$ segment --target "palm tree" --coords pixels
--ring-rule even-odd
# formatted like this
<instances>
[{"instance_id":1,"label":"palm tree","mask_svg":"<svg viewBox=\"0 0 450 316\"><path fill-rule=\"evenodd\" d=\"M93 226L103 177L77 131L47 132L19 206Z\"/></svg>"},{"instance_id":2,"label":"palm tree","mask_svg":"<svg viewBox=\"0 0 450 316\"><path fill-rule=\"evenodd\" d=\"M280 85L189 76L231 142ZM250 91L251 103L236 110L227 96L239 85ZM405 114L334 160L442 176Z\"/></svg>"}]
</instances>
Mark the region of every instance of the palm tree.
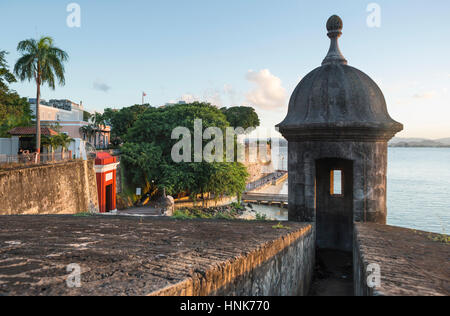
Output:
<instances>
[{"instance_id":1,"label":"palm tree","mask_svg":"<svg viewBox=\"0 0 450 316\"><path fill-rule=\"evenodd\" d=\"M65 83L64 70L64 64L68 59L68 54L64 51L54 46L52 37L42 37L38 40L30 39L19 42L17 49L22 55L16 63L14 68L14 72L21 81L29 80L28 81L34 80L37 86L36 101L36 150L39 155L40 151L41 133L40 126L40 115L39 111L40 97L40 89L46 82L51 89L55 90L55 81L57 80L62 87Z\"/></svg>"},{"instance_id":2,"label":"palm tree","mask_svg":"<svg viewBox=\"0 0 450 316\"><path fill-rule=\"evenodd\" d=\"M79 129L81 134L85 135L87 141L89 142L91 137L94 133L94 130L91 124L84 126Z\"/></svg>"},{"instance_id":3,"label":"palm tree","mask_svg":"<svg viewBox=\"0 0 450 316\"><path fill-rule=\"evenodd\" d=\"M101 132L101 130L105 124L105 118L102 114L95 112L95 113L91 118L92 122L93 122L92 126L94 130L95 136L94 143L94 147L98 148L97 147L97 134Z\"/></svg>"},{"instance_id":4,"label":"palm tree","mask_svg":"<svg viewBox=\"0 0 450 316\"><path fill-rule=\"evenodd\" d=\"M46 158L42 157L41 160L42 158L41 162L47 162L48 160L53 161L54 159L54 155L53 153L56 146L56 141L54 136L48 136L44 135L42 138L42 143L41 141L42 147L46 148L48 153L51 153L51 159L49 159L48 154Z\"/></svg>"},{"instance_id":5,"label":"palm tree","mask_svg":"<svg viewBox=\"0 0 450 316\"><path fill-rule=\"evenodd\" d=\"M51 150L51 161L55 160L55 156L54 154L55 150L61 147L61 160L64 160L64 153L68 148L73 139L71 138L67 135L62 133L54 136L43 136L42 139L42 146L48 150Z\"/></svg>"},{"instance_id":6,"label":"palm tree","mask_svg":"<svg viewBox=\"0 0 450 316\"><path fill-rule=\"evenodd\" d=\"M74 140L66 134L62 133L54 137L57 137L57 142L60 147L61 145L62 150L61 153L61 159L64 159L64 153L66 149L67 151L70 144Z\"/></svg>"}]
</instances>

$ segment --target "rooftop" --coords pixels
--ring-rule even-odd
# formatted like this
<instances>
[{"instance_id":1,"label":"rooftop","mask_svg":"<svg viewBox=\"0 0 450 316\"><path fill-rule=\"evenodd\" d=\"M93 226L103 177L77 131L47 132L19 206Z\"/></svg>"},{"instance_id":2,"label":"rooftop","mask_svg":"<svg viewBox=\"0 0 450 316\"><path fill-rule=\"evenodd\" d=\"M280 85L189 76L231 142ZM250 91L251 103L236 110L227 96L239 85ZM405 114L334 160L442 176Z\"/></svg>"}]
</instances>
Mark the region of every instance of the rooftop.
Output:
<instances>
[{"instance_id":1,"label":"rooftop","mask_svg":"<svg viewBox=\"0 0 450 316\"><path fill-rule=\"evenodd\" d=\"M279 124L280 132L289 139L294 137L307 138L371 138L388 140L403 129L403 125L393 120L388 112L385 98L380 88L371 78L361 71L353 67L347 65L347 61L339 49L338 39L342 35L343 21L337 16L332 16L327 23L328 36L331 42L328 53L320 66L305 76L294 91L290 100L288 114L283 122Z\"/></svg>"},{"instance_id":2,"label":"rooftop","mask_svg":"<svg viewBox=\"0 0 450 316\"><path fill-rule=\"evenodd\" d=\"M13 136L27 136L36 135L36 127L16 127L12 129L8 132L8 133ZM54 136L58 135L58 133L52 129L47 127L41 127L41 135L50 136Z\"/></svg>"}]
</instances>

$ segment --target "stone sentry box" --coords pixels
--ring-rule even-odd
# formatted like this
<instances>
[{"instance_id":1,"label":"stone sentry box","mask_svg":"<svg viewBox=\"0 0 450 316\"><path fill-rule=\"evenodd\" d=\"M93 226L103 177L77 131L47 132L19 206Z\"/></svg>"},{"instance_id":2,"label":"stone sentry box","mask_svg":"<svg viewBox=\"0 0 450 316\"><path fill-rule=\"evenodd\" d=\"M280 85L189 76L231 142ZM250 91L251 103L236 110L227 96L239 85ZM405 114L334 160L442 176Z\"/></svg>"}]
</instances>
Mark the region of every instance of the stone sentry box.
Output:
<instances>
[{"instance_id":1,"label":"stone sentry box","mask_svg":"<svg viewBox=\"0 0 450 316\"><path fill-rule=\"evenodd\" d=\"M342 35L343 21L337 16L332 16L327 23L328 37L332 40L328 54L320 67L307 74L294 91L289 104L288 114L284 121L278 125L280 131L289 142L289 220L301 222L316 222L317 247L348 251L352 250L354 222L371 222L386 224L387 211L386 202L387 143L397 133L403 129L403 125L393 120L389 114L383 93L374 81L361 71L348 65L338 46L338 38ZM333 194L333 171L340 171L342 175L342 194Z\"/></svg>"}]
</instances>

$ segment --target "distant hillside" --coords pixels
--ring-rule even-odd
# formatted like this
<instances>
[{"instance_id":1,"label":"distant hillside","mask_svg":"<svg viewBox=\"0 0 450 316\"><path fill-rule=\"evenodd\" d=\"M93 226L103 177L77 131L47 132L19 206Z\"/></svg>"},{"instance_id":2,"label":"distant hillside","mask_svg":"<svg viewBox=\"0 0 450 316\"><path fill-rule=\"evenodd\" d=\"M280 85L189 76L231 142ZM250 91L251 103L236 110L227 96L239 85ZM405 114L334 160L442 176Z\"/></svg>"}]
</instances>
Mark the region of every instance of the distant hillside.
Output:
<instances>
[{"instance_id":1,"label":"distant hillside","mask_svg":"<svg viewBox=\"0 0 450 316\"><path fill-rule=\"evenodd\" d=\"M450 138L444 138L436 140L441 143L446 145L450 145Z\"/></svg>"},{"instance_id":2,"label":"distant hillside","mask_svg":"<svg viewBox=\"0 0 450 316\"><path fill-rule=\"evenodd\" d=\"M389 147L431 147L435 148L446 147L450 147L450 138L439 139L437 140L433 140L418 138L393 138L389 143Z\"/></svg>"},{"instance_id":3,"label":"distant hillside","mask_svg":"<svg viewBox=\"0 0 450 316\"><path fill-rule=\"evenodd\" d=\"M418 142L425 141L428 139L422 138L405 138L395 137L389 142L390 146L392 144L402 143L405 142L409 143L414 142Z\"/></svg>"},{"instance_id":4,"label":"distant hillside","mask_svg":"<svg viewBox=\"0 0 450 316\"><path fill-rule=\"evenodd\" d=\"M392 139L389 143L389 147L430 147L435 148L446 147L450 147L450 138L445 138L434 140L427 139L423 138L399 138L397 137ZM288 147L288 142L284 139L279 137L279 147ZM250 139L255 141L258 139ZM248 139L245 141L247 142L250 140Z\"/></svg>"}]
</instances>

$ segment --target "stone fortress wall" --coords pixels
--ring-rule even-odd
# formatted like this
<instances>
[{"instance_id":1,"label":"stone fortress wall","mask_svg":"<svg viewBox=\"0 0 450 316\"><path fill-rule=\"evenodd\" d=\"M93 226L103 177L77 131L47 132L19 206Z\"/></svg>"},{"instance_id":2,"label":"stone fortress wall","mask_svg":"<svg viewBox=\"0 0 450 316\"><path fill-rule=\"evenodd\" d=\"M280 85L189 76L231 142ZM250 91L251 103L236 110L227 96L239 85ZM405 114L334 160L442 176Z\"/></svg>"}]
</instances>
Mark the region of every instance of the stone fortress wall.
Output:
<instances>
[{"instance_id":1,"label":"stone fortress wall","mask_svg":"<svg viewBox=\"0 0 450 316\"><path fill-rule=\"evenodd\" d=\"M73 214L98 211L98 200L96 179L93 160L89 161L76 160L62 163L26 167L22 167L15 169L0 171L0 215L62 214Z\"/></svg>"}]
</instances>

